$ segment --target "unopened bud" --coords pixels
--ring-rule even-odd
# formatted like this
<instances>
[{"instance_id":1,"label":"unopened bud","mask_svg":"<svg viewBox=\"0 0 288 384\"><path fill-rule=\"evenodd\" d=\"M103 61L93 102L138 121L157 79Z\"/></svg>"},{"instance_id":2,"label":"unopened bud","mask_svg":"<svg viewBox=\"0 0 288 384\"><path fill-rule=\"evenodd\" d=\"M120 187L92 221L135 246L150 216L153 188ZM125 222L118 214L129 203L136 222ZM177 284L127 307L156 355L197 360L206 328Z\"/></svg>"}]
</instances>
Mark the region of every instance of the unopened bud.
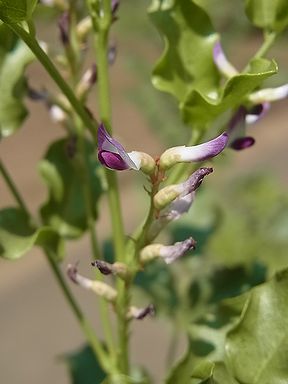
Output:
<instances>
[{"instance_id":1,"label":"unopened bud","mask_svg":"<svg viewBox=\"0 0 288 384\"><path fill-rule=\"evenodd\" d=\"M69 45L70 41L69 31L70 29L70 15L68 11L65 11L60 17L58 21L58 25L60 33L60 38L63 45L65 46Z\"/></svg>"},{"instance_id":2,"label":"unopened bud","mask_svg":"<svg viewBox=\"0 0 288 384\"><path fill-rule=\"evenodd\" d=\"M124 263L116 262L112 264L107 262L103 260L96 260L91 263L91 264L99 269L100 272L105 275L109 275L112 274L118 276L124 280L126 280L130 275L128 268Z\"/></svg>"},{"instance_id":3,"label":"unopened bud","mask_svg":"<svg viewBox=\"0 0 288 384\"><path fill-rule=\"evenodd\" d=\"M114 43L110 45L108 51L108 61L109 65L113 65L116 59L117 52L117 48L115 43Z\"/></svg>"},{"instance_id":4,"label":"unopened bud","mask_svg":"<svg viewBox=\"0 0 288 384\"><path fill-rule=\"evenodd\" d=\"M140 255L140 261L144 264L153 260L160 257L164 260L166 264L170 264L182 256L191 249L194 250L196 245L196 241L191 237L181 242L178 242L173 245L169 246L165 246L161 244L152 244L147 246L141 250Z\"/></svg>"},{"instance_id":5,"label":"unopened bud","mask_svg":"<svg viewBox=\"0 0 288 384\"><path fill-rule=\"evenodd\" d=\"M165 187L158 192L154 197L153 202L154 200L154 205L156 209L160 210L164 208L178 198L183 197L195 191L201 184L205 176L206 176L213 172L212 168L203 167L195 171L185 182Z\"/></svg>"},{"instance_id":6,"label":"unopened bud","mask_svg":"<svg viewBox=\"0 0 288 384\"><path fill-rule=\"evenodd\" d=\"M61 108L57 105L52 105L49 110L51 118L53 122L62 124L67 121L67 116L65 112L64 112L62 108Z\"/></svg>"},{"instance_id":7,"label":"unopened bud","mask_svg":"<svg viewBox=\"0 0 288 384\"><path fill-rule=\"evenodd\" d=\"M117 292L115 289L103 282L92 280L87 278L83 276L78 273L77 266L70 264L67 267L67 274L70 279L75 283L88 290L90 290L97 294L99 296L110 302L114 303L116 300L117 296Z\"/></svg>"},{"instance_id":8,"label":"unopened bud","mask_svg":"<svg viewBox=\"0 0 288 384\"><path fill-rule=\"evenodd\" d=\"M77 36L80 41L80 42L84 42L87 38L87 36L92 29L92 20L90 16L87 16L78 23L76 28L76 32Z\"/></svg>"},{"instance_id":9,"label":"unopened bud","mask_svg":"<svg viewBox=\"0 0 288 384\"><path fill-rule=\"evenodd\" d=\"M85 97L95 83L97 79L97 68L95 64L93 64L84 74L77 87L76 93L79 98L81 98Z\"/></svg>"},{"instance_id":10,"label":"unopened bud","mask_svg":"<svg viewBox=\"0 0 288 384\"><path fill-rule=\"evenodd\" d=\"M153 304L151 304L144 308L140 308L132 306L130 307L128 312L127 314L127 318L130 319L142 320L143 319L149 315L150 316L154 316L155 314L155 308Z\"/></svg>"}]
</instances>

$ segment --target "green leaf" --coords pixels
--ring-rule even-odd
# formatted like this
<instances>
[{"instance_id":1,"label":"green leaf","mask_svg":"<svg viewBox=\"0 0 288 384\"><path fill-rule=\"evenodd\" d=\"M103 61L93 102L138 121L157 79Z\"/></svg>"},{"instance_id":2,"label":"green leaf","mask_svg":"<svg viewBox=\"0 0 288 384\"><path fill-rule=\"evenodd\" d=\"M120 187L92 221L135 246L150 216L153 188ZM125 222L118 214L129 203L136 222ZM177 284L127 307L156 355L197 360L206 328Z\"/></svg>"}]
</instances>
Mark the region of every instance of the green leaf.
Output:
<instances>
[{"instance_id":1,"label":"green leaf","mask_svg":"<svg viewBox=\"0 0 288 384\"><path fill-rule=\"evenodd\" d=\"M3 23L0 27L0 136L5 137L10 135L16 131L21 125L27 115L27 110L23 103L23 98L26 93L26 83L24 75L24 72L28 64L34 60L34 56L27 46L21 41L15 38L12 32Z\"/></svg>"},{"instance_id":2,"label":"green leaf","mask_svg":"<svg viewBox=\"0 0 288 384\"><path fill-rule=\"evenodd\" d=\"M265 79L277 73L278 69L277 64L273 61L262 59L256 59L251 61L250 66L248 71L233 77L227 81L217 97L210 97L196 90L191 91L182 104L181 107L183 118L186 123L191 123L195 121L205 124L216 118L229 109L233 109L239 106L244 102L246 97L254 90L262 84Z\"/></svg>"},{"instance_id":3,"label":"green leaf","mask_svg":"<svg viewBox=\"0 0 288 384\"><path fill-rule=\"evenodd\" d=\"M105 372L103 371L89 346L85 346L77 351L73 353L68 354L64 357L66 362L67 362L72 384L89 384L102 383L106 376Z\"/></svg>"},{"instance_id":4,"label":"green leaf","mask_svg":"<svg viewBox=\"0 0 288 384\"><path fill-rule=\"evenodd\" d=\"M288 378L288 269L278 272L272 280L252 290L249 295L240 319L233 329L228 333L226 345L227 361L229 369L240 383L259 384L278 384L287 382Z\"/></svg>"},{"instance_id":5,"label":"green leaf","mask_svg":"<svg viewBox=\"0 0 288 384\"><path fill-rule=\"evenodd\" d=\"M288 23L288 4L287 0L245 0L245 7L246 13L251 22L258 27L269 30L279 31L287 27Z\"/></svg>"},{"instance_id":6,"label":"green leaf","mask_svg":"<svg viewBox=\"0 0 288 384\"><path fill-rule=\"evenodd\" d=\"M94 145L88 139L85 143L87 166L88 166L89 178L91 183L90 187L86 185L86 180L83 176L82 159L77 152L77 143L76 146L76 154L72 157L68 155L67 146L69 143L69 139L62 139L53 143L49 148L44 159L40 163L39 167L40 173L44 180L49 190L49 196L47 201L41 208L41 215L44 223L52 227L62 236L69 238L79 237L87 228L87 219L85 202L84 187L90 188L93 203L92 212L95 220L97 216L97 203L102 192L101 183L97 173L99 163L96 158Z\"/></svg>"},{"instance_id":7,"label":"green leaf","mask_svg":"<svg viewBox=\"0 0 288 384\"><path fill-rule=\"evenodd\" d=\"M19 22L21 21L30 19L35 8L37 4L38 0L0 0L0 18L8 22L10 21L15 22Z\"/></svg>"},{"instance_id":8,"label":"green leaf","mask_svg":"<svg viewBox=\"0 0 288 384\"><path fill-rule=\"evenodd\" d=\"M57 259L62 260L64 253L63 244L57 233L52 229L48 227L43 227L37 230L32 226L26 214L23 210L16 208L6 208L0 211L0 256L7 259L13 260L19 258L29 251L34 245L37 245L46 247L53 251Z\"/></svg>"},{"instance_id":9,"label":"green leaf","mask_svg":"<svg viewBox=\"0 0 288 384\"><path fill-rule=\"evenodd\" d=\"M156 26L163 37L165 44L165 48L163 53L153 72L152 80L155 87L163 91L170 93L177 98L179 102L184 102L193 89L203 94L207 95L217 89L219 81L219 75L213 61L212 52L213 47L218 38L212 26L210 19L203 9L198 6L191 0L153 0L149 11L153 22Z\"/></svg>"}]
</instances>

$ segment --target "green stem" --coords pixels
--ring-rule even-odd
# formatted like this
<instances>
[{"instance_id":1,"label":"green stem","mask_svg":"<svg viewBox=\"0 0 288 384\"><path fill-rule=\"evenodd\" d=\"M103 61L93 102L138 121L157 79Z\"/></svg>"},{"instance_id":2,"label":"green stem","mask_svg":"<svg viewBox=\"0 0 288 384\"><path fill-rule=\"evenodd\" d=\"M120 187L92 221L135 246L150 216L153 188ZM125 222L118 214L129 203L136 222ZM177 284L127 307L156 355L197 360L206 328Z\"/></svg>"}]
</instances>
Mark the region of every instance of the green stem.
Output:
<instances>
[{"instance_id":1,"label":"green stem","mask_svg":"<svg viewBox=\"0 0 288 384\"><path fill-rule=\"evenodd\" d=\"M26 44L31 50L49 74L54 81L58 86L66 97L75 111L83 122L84 126L88 128L94 138L96 138L96 128L95 124L98 124L96 119L94 123L85 109L79 101L75 96L73 91L63 78L49 57L44 51L39 44L37 40L17 24L9 21L4 20L7 24Z\"/></svg>"},{"instance_id":2,"label":"green stem","mask_svg":"<svg viewBox=\"0 0 288 384\"><path fill-rule=\"evenodd\" d=\"M7 185L11 193L22 210L29 216L29 211L23 199L19 193L16 186L13 181L3 163L0 158L0 171L3 177L3 178Z\"/></svg>"},{"instance_id":3,"label":"green stem","mask_svg":"<svg viewBox=\"0 0 288 384\"><path fill-rule=\"evenodd\" d=\"M264 40L262 44L255 54L254 53L253 59L258 59L266 55L266 54L273 44L278 35L276 32L266 32L264 35ZM244 68L243 72L247 72L249 68L249 64L246 64L248 65Z\"/></svg>"},{"instance_id":4,"label":"green stem","mask_svg":"<svg viewBox=\"0 0 288 384\"><path fill-rule=\"evenodd\" d=\"M50 250L42 248L46 256L52 271L58 283L61 288L64 295L80 325L81 328L86 337L88 342L95 354L99 358L99 362L104 370L108 372L110 369L108 361L108 357L102 346L98 340L92 328L82 312L65 281L61 271L53 255ZM31 215L25 204L23 199L20 194L8 171L0 160L0 169L4 179L11 193L14 197L16 201L22 209L26 212L29 217L31 217Z\"/></svg>"},{"instance_id":5,"label":"green stem","mask_svg":"<svg viewBox=\"0 0 288 384\"><path fill-rule=\"evenodd\" d=\"M110 133L112 133L111 124L112 117L111 114L111 103L109 77L108 46L109 31L111 23L111 0L103 0L102 14L94 20L95 46L97 60L98 78L98 93L99 107L101 119ZM118 352L118 363L119 369L123 375L129 375L129 354L128 350L129 332L129 325L126 317L130 302L129 289L129 284L125 283L121 279L117 279L117 285L118 297L116 306L118 333L118 341L119 345ZM120 201L119 194L118 181L115 172L105 170L108 187L108 198L112 224L113 238L116 260L125 262L125 244L124 229ZM87 0L91 10L93 11L93 1Z\"/></svg>"}]
</instances>

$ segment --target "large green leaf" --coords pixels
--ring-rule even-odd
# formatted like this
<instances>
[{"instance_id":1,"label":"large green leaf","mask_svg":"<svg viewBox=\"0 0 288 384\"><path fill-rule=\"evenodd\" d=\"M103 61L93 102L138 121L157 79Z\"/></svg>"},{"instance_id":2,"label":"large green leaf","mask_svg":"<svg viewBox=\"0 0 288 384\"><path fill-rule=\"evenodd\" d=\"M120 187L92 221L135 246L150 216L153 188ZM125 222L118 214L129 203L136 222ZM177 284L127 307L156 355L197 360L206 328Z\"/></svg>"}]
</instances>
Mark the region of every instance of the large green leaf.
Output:
<instances>
[{"instance_id":1,"label":"large green leaf","mask_svg":"<svg viewBox=\"0 0 288 384\"><path fill-rule=\"evenodd\" d=\"M85 346L78 351L66 355L65 359L67 363L71 379L71 384L89 384L102 383L106 376L105 372L103 371L89 346Z\"/></svg>"},{"instance_id":2,"label":"large green leaf","mask_svg":"<svg viewBox=\"0 0 288 384\"><path fill-rule=\"evenodd\" d=\"M43 246L52 250L59 261L63 256L63 244L58 234L52 229L48 227L43 227L37 230L32 226L25 212L17 208L7 208L0 211L0 256L11 260L18 259L30 250L35 245Z\"/></svg>"},{"instance_id":3,"label":"large green leaf","mask_svg":"<svg viewBox=\"0 0 288 384\"><path fill-rule=\"evenodd\" d=\"M273 279L267 283L253 289L249 295L240 319L233 329L228 333L226 346L227 362L229 368L233 375L240 383L259 384L280 384L288 382L288 272L288 268L277 273Z\"/></svg>"},{"instance_id":4,"label":"large green leaf","mask_svg":"<svg viewBox=\"0 0 288 384\"><path fill-rule=\"evenodd\" d=\"M149 11L153 22L157 27L165 42L165 49L161 58L154 69L152 81L155 87L163 91L169 92L177 98L179 102L184 102L191 90L196 89L200 92L207 95L215 91L218 85L219 76L213 61L212 52L213 47L218 38L212 26L210 19L203 9L198 6L191 0L153 0Z\"/></svg>"},{"instance_id":5,"label":"large green leaf","mask_svg":"<svg viewBox=\"0 0 288 384\"><path fill-rule=\"evenodd\" d=\"M41 207L41 215L44 223L50 225L58 231L61 236L72 238L80 236L87 228L87 220L84 188L90 188L93 204L91 208L95 219L97 216L97 203L102 192L101 185L97 172L99 163L96 158L94 145L88 139L85 144L86 154L86 165L88 169L90 183L90 187L83 175L82 159L78 153L77 143L76 146L76 154L71 157L67 148L69 144L69 139L62 139L53 143L49 148L44 159L40 162L39 169L42 176L49 190L49 196L48 201Z\"/></svg>"},{"instance_id":6,"label":"large green leaf","mask_svg":"<svg viewBox=\"0 0 288 384\"><path fill-rule=\"evenodd\" d=\"M245 0L246 13L252 23L261 28L269 30L273 30L277 31L287 27L288 23L288 4L287 0Z\"/></svg>"},{"instance_id":7,"label":"large green leaf","mask_svg":"<svg viewBox=\"0 0 288 384\"><path fill-rule=\"evenodd\" d=\"M217 97L210 97L206 94L200 92L196 89L190 92L181 106L184 121L188 123L195 121L199 122L203 124L207 123L214 119L227 110L234 108L242 104L247 96L256 88L261 85L264 80L277 73L278 70L276 62L263 59L256 59L251 61L248 71L235 76L228 80Z\"/></svg>"},{"instance_id":8,"label":"large green leaf","mask_svg":"<svg viewBox=\"0 0 288 384\"><path fill-rule=\"evenodd\" d=\"M226 367L224 363L220 362L216 363L212 363L208 361L203 361L193 370L192 377L188 384L241 384L231 376Z\"/></svg>"},{"instance_id":9,"label":"large green leaf","mask_svg":"<svg viewBox=\"0 0 288 384\"><path fill-rule=\"evenodd\" d=\"M10 22L8 21L19 22L25 20L30 19L35 8L37 4L38 0L0 0L0 18L5 20L6 21Z\"/></svg>"},{"instance_id":10,"label":"large green leaf","mask_svg":"<svg viewBox=\"0 0 288 384\"><path fill-rule=\"evenodd\" d=\"M16 39L11 31L3 23L0 27L0 136L4 137L10 135L18 129L27 115L27 110L23 103L23 97L25 96L26 84L24 73L26 66L33 61L34 56L26 45L21 41Z\"/></svg>"}]
</instances>

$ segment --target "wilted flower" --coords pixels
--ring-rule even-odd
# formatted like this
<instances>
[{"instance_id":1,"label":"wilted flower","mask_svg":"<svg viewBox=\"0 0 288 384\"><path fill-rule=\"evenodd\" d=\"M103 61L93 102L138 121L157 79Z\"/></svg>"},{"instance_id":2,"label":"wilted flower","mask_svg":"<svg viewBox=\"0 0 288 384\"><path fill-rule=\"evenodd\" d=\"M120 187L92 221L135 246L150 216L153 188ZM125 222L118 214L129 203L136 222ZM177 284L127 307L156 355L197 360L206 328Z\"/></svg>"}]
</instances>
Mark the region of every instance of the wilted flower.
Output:
<instances>
[{"instance_id":1,"label":"wilted flower","mask_svg":"<svg viewBox=\"0 0 288 384\"><path fill-rule=\"evenodd\" d=\"M110 275L112 274L118 276L124 280L127 280L130 276L130 274L128 268L126 264L120 262L116 262L112 264L103 260L96 260L91 263L93 267L94 266L97 267L100 272L105 275Z\"/></svg>"},{"instance_id":2,"label":"wilted flower","mask_svg":"<svg viewBox=\"0 0 288 384\"><path fill-rule=\"evenodd\" d=\"M69 31L70 27L70 15L68 11L65 11L60 17L58 21L58 25L60 33L60 38L63 45L66 46L70 43Z\"/></svg>"},{"instance_id":3,"label":"wilted flower","mask_svg":"<svg viewBox=\"0 0 288 384\"><path fill-rule=\"evenodd\" d=\"M182 256L191 249L193 250L195 249L196 241L191 237L181 242L178 242L171 246L167 246L160 244L152 244L145 247L141 250L140 255L140 261L144 264L157 258L162 258L166 264L170 264Z\"/></svg>"},{"instance_id":4,"label":"wilted flower","mask_svg":"<svg viewBox=\"0 0 288 384\"><path fill-rule=\"evenodd\" d=\"M149 155L142 152L134 151L127 153L121 144L110 136L106 130L103 123L99 125L98 134L98 158L102 165L110 169L115 170L125 170L130 169L139 170L141 169L144 173L151 174L155 167L155 162L153 158Z\"/></svg>"},{"instance_id":5,"label":"wilted flower","mask_svg":"<svg viewBox=\"0 0 288 384\"><path fill-rule=\"evenodd\" d=\"M76 265L69 264L67 267L67 274L70 279L75 283L79 285L84 288L92 291L109 302L115 302L115 301L117 297L117 292L115 289L108 285L103 282L89 279L79 274Z\"/></svg>"},{"instance_id":6,"label":"wilted flower","mask_svg":"<svg viewBox=\"0 0 288 384\"><path fill-rule=\"evenodd\" d=\"M192 146L179 146L171 148L167 150L161 155L159 164L161 169L168 169L177 163L181 163L203 161L212 158L216 156L223 151L228 141L228 136L226 131L217 137L207 142L198 145Z\"/></svg>"}]
</instances>

